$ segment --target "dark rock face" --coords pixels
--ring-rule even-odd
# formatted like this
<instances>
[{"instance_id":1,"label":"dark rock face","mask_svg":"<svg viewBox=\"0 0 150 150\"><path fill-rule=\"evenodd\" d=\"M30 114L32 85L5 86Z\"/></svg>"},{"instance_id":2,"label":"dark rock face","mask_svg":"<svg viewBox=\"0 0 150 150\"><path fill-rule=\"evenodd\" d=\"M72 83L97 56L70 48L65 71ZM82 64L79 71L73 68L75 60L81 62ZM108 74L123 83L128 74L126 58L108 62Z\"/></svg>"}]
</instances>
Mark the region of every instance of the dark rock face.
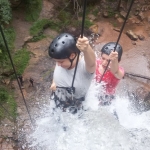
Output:
<instances>
[{"instance_id":1,"label":"dark rock face","mask_svg":"<svg viewBox=\"0 0 150 150\"><path fill-rule=\"evenodd\" d=\"M138 87L134 92L130 93L128 93L129 95L130 101L131 99L132 106L134 109L135 110L138 112L141 112L150 110L150 91L146 89L143 87Z\"/></svg>"}]
</instances>

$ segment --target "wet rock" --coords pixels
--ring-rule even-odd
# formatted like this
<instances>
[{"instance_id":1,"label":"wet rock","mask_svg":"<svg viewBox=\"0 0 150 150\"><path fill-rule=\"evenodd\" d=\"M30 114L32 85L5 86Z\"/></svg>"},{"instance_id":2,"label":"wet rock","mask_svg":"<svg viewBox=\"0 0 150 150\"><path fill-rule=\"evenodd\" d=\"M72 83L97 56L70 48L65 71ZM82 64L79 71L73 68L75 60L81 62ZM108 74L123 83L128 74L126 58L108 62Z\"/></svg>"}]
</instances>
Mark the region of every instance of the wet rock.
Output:
<instances>
[{"instance_id":1,"label":"wet rock","mask_svg":"<svg viewBox=\"0 0 150 150\"><path fill-rule=\"evenodd\" d=\"M0 138L0 145L3 141L3 138Z\"/></svg>"},{"instance_id":2,"label":"wet rock","mask_svg":"<svg viewBox=\"0 0 150 150\"><path fill-rule=\"evenodd\" d=\"M140 24L141 21L138 20L134 23L139 24Z\"/></svg>"},{"instance_id":3,"label":"wet rock","mask_svg":"<svg viewBox=\"0 0 150 150\"><path fill-rule=\"evenodd\" d=\"M99 35L100 37L103 33L104 29L97 24L93 25L89 28L91 32L92 32Z\"/></svg>"},{"instance_id":4,"label":"wet rock","mask_svg":"<svg viewBox=\"0 0 150 150\"><path fill-rule=\"evenodd\" d=\"M121 17L126 18L126 14L128 14L124 11L121 11L120 13Z\"/></svg>"},{"instance_id":5,"label":"wet rock","mask_svg":"<svg viewBox=\"0 0 150 150\"><path fill-rule=\"evenodd\" d=\"M17 109L17 113L20 114L23 112L21 108L19 106Z\"/></svg>"},{"instance_id":6,"label":"wet rock","mask_svg":"<svg viewBox=\"0 0 150 150\"><path fill-rule=\"evenodd\" d=\"M138 112L141 112L150 110L150 91L148 90L144 87L140 87L138 88L134 91L131 93L129 93L129 96L132 103L133 108Z\"/></svg>"},{"instance_id":7,"label":"wet rock","mask_svg":"<svg viewBox=\"0 0 150 150\"><path fill-rule=\"evenodd\" d=\"M106 10L104 13L103 11L103 16L104 18L108 18L108 12Z\"/></svg>"},{"instance_id":8,"label":"wet rock","mask_svg":"<svg viewBox=\"0 0 150 150\"><path fill-rule=\"evenodd\" d=\"M126 33L127 35L130 39L135 41L138 40L138 36L134 33L133 32L132 30L128 30Z\"/></svg>"},{"instance_id":9,"label":"wet rock","mask_svg":"<svg viewBox=\"0 0 150 150\"><path fill-rule=\"evenodd\" d=\"M15 89L15 85L14 81L12 82L11 83L11 88L14 89Z\"/></svg>"},{"instance_id":10,"label":"wet rock","mask_svg":"<svg viewBox=\"0 0 150 150\"><path fill-rule=\"evenodd\" d=\"M146 38L142 35L138 35L138 37L140 40L144 40Z\"/></svg>"},{"instance_id":11,"label":"wet rock","mask_svg":"<svg viewBox=\"0 0 150 150\"><path fill-rule=\"evenodd\" d=\"M140 12L138 15L138 17L142 22L145 18L145 17L143 13L144 12Z\"/></svg>"},{"instance_id":12,"label":"wet rock","mask_svg":"<svg viewBox=\"0 0 150 150\"><path fill-rule=\"evenodd\" d=\"M144 10L145 12L145 7L143 5L141 8L142 13Z\"/></svg>"},{"instance_id":13,"label":"wet rock","mask_svg":"<svg viewBox=\"0 0 150 150\"><path fill-rule=\"evenodd\" d=\"M98 31L98 25L96 24L94 25L93 25L89 28L91 32L96 33L97 35Z\"/></svg>"},{"instance_id":14,"label":"wet rock","mask_svg":"<svg viewBox=\"0 0 150 150\"><path fill-rule=\"evenodd\" d=\"M138 7L137 6L136 11L140 11L140 7Z\"/></svg>"},{"instance_id":15,"label":"wet rock","mask_svg":"<svg viewBox=\"0 0 150 150\"><path fill-rule=\"evenodd\" d=\"M136 10L134 14L136 16L140 15L139 14L139 11Z\"/></svg>"},{"instance_id":16,"label":"wet rock","mask_svg":"<svg viewBox=\"0 0 150 150\"><path fill-rule=\"evenodd\" d=\"M129 18L129 21L134 24L136 23L136 22L135 18Z\"/></svg>"},{"instance_id":17,"label":"wet rock","mask_svg":"<svg viewBox=\"0 0 150 150\"><path fill-rule=\"evenodd\" d=\"M150 16L148 16L148 23L150 23Z\"/></svg>"},{"instance_id":18,"label":"wet rock","mask_svg":"<svg viewBox=\"0 0 150 150\"><path fill-rule=\"evenodd\" d=\"M33 36L29 36L24 38L24 42L27 42L32 40Z\"/></svg>"},{"instance_id":19,"label":"wet rock","mask_svg":"<svg viewBox=\"0 0 150 150\"><path fill-rule=\"evenodd\" d=\"M92 14L89 14L88 17L91 21L93 21L97 18Z\"/></svg>"},{"instance_id":20,"label":"wet rock","mask_svg":"<svg viewBox=\"0 0 150 150\"><path fill-rule=\"evenodd\" d=\"M134 3L136 4L140 1L137 0L135 0Z\"/></svg>"},{"instance_id":21,"label":"wet rock","mask_svg":"<svg viewBox=\"0 0 150 150\"><path fill-rule=\"evenodd\" d=\"M121 18L117 18L117 20L119 23L123 23L124 20Z\"/></svg>"},{"instance_id":22,"label":"wet rock","mask_svg":"<svg viewBox=\"0 0 150 150\"><path fill-rule=\"evenodd\" d=\"M133 43L131 44L136 45L136 42L134 41L131 42Z\"/></svg>"},{"instance_id":23,"label":"wet rock","mask_svg":"<svg viewBox=\"0 0 150 150\"><path fill-rule=\"evenodd\" d=\"M120 29L118 28L113 28L113 30L116 30L114 31L120 32Z\"/></svg>"},{"instance_id":24,"label":"wet rock","mask_svg":"<svg viewBox=\"0 0 150 150\"><path fill-rule=\"evenodd\" d=\"M148 10L148 6L145 6L144 10L145 9L146 12Z\"/></svg>"},{"instance_id":25,"label":"wet rock","mask_svg":"<svg viewBox=\"0 0 150 150\"><path fill-rule=\"evenodd\" d=\"M6 71L1 74L3 76L8 77L14 74L14 71L12 70L8 70L10 71Z\"/></svg>"},{"instance_id":26,"label":"wet rock","mask_svg":"<svg viewBox=\"0 0 150 150\"><path fill-rule=\"evenodd\" d=\"M4 78L1 80L3 84L9 85L10 81L10 78Z\"/></svg>"},{"instance_id":27,"label":"wet rock","mask_svg":"<svg viewBox=\"0 0 150 150\"><path fill-rule=\"evenodd\" d=\"M117 14L115 14L115 18L118 18L120 16Z\"/></svg>"}]
</instances>

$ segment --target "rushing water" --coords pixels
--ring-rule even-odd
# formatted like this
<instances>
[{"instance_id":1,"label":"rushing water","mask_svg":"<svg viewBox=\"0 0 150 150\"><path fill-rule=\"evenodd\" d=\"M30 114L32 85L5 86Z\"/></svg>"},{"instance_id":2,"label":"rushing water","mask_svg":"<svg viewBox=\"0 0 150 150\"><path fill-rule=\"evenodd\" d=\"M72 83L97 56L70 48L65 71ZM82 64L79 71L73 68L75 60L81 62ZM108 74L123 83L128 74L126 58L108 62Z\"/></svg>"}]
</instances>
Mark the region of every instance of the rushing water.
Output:
<instances>
[{"instance_id":1,"label":"rushing water","mask_svg":"<svg viewBox=\"0 0 150 150\"><path fill-rule=\"evenodd\" d=\"M74 115L70 113L64 112L58 109L54 112L52 108L53 104L45 106L42 110L41 116L36 121L36 127L33 133L28 136L27 138L29 149L40 150L149 150L150 146L150 112L146 112L139 114L135 114L131 107L130 103L127 97L119 95L114 102L109 106L98 106L98 101L96 97L100 88L100 84L96 86L92 84L87 96L84 106L85 110ZM118 119L116 117L113 112L116 112ZM103 91L101 87L101 92Z\"/></svg>"}]
</instances>

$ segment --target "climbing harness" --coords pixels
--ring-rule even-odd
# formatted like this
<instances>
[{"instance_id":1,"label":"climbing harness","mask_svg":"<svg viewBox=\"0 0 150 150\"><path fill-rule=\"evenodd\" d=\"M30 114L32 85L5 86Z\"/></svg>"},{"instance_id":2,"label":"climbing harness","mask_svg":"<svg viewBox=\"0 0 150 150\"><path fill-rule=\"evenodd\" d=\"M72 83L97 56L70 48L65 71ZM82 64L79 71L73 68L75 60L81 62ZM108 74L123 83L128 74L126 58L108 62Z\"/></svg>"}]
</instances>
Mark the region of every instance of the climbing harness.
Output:
<instances>
[{"instance_id":1,"label":"climbing harness","mask_svg":"<svg viewBox=\"0 0 150 150\"><path fill-rule=\"evenodd\" d=\"M68 88L63 87L59 87L59 89L57 86L57 92L52 92L51 96L51 100L54 100L56 108L60 108L63 112L68 112L68 111L72 113L73 114L75 114L77 111L82 109L82 101L84 101L84 97L77 99L73 97L72 99L71 89L67 87ZM63 90L65 91L61 96L59 95Z\"/></svg>"},{"instance_id":2,"label":"climbing harness","mask_svg":"<svg viewBox=\"0 0 150 150\"><path fill-rule=\"evenodd\" d=\"M132 0L128 11L123 24L120 32L115 46L114 49L114 53L115 51L115 50L117 46L119 41L124 28L126 22L128 18L131 8L133 4L134 0ZM106 72L110 63L110 59L105 69L103 74L102 75L99 83L101 83L102 79L103 79L104 75Z\"/></svg>"},{"instance_id":3,"label":"climbing harness","mask_svg":"<svg viewBox=\"0 0 150 150\"><path fill-rule=\"evenodd\" d=\"M17 82L19 86L20 91L22 95L24 103L26 107L27 112L29 116L32 126L33 125L33 121L30 114L26 101L22 90L21 87L20 82L19 84L19 80L17 76L16 70L14 66L14 65L10 52L6 41L5 36L2 29L1 25L0 24L0 29L3 40L8 54L12 67L15 74L15 76L17 80Z\"/></svg>"}]
</instances>

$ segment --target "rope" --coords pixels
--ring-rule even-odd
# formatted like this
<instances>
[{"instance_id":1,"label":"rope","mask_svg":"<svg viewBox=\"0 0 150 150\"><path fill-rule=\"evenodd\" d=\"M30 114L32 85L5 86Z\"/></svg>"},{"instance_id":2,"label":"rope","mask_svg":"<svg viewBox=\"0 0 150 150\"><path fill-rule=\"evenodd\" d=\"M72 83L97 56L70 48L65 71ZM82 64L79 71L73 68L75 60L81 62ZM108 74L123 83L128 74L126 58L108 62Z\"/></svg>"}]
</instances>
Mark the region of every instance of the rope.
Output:
<instances>
[{"instance_id":1,"label":"rope","mask_svg":"<svg viewBox=\"0 0 150 150\"><path fill-rule=\"evenodd\" d=\"M133 4L134 0L132 0L132 1L129 8L126 16L123 24L120 32L115 46L113 51L115 52L115 50L117 46L120 39L122 33L127 20L130 12L131 10L131 8ZM105 74L108 67L110 63L110 60L109 60L107 65L104 71L103 75L102 75L100 80L99 82L100 84L102 80L104 75Z\"/></svg>"},{"instance_id":2,"label":"rope","mask_svg":"<svg viewBox=\"0 0 150 150\"><path fill-rule=\"evenodd\" d=\"M81 34L81 38L83 38L84 26L85 20L85 16L86 8L87 0L84 0L83 7L83 12L82 23ZM71 91L72 89L72 93L73 95L73 91L74 87L73 87L76 74L78 63L79 62L80 50L77 57L77 59L75 69L72 82Z\"/></svg>"},{"instance_id":3,"label":"rope","mask_svg":"<svg viewBox=\"0 0 150 150\"><path fill-rule=\"evenodd\" d=\"M14 64L10 53L5 37L1 26L0 24L0 29L3 40L8 54L12 67L15 74L15 76L17 80L17 82L19 86L20 91L22 95L25 106L30 119L32 126L33 124L33 120L32 122L31 116L29 112L29 110L24 96L23 92L21 88L21 86L18 79L15 67L14 68Z\"/></svg>"},{"instance_id":4,"label":"rope","mask_svg":"<svg viewBox=\"0 0 150 150\"><path fill-rule=\"evenodd\" d=\"M4 112L8 112L6 113L10 116L11 120L12 118L15 123L15 119L4 106L0 103L0 106L6 111Z\"/></svg>"},{"instance_id":5,"label":"rope","mask_svg":"<svg viewBox=\"0 0 150 150\"><path fill-rule=\"evenodd\" d=\"M126 72L125 71L125 75L136 77L142 78L145 79L150 80L150 77L144 76L137 74Z\"/></svg>"}]
</instances>

